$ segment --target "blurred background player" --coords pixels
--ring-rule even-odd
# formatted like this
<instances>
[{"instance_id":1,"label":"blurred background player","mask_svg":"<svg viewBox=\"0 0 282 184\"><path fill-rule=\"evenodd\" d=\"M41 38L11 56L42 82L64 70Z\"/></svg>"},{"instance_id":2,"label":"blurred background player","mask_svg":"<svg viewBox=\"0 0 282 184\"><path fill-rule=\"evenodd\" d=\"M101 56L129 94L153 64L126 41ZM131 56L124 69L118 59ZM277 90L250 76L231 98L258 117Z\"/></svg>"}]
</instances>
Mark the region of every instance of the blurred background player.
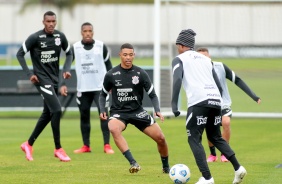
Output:
<instances>
[{"instance_id":1,"label":"blurred background player","mask_svg":"<svg viewBox=\"0 0 282 184\"><path fill-rule=\"evenodd\" d=\"M110 58L110 54L105 44L101 41L93 39L94 33L93 27L91 23L87 22L82 24L81 29L82 40L74 43L72 48L73 54L73 59L75 59L75 69L77 77L77 96L76 101L79 108L80 114L80 127L83 141L83 145L80 149L74 150L74 153L84 153L91 152L90 143L90 133L91 129L90 116L90 112L93 99L98 109L98 113L100 114L99 101L99 96L102 89L103 80L106 73L108 71L112 68L112 64ZM108 120L100 120L100 124L103 136L104 146L104 152L108 154L113 154L114 152L109 143L110 139L110 133L108 127ZM64 94L67 89L66 85L63 85L60 90Z\"/></svg>"},{"instance_id":2,"label":"blurred background player","mask_svg":"<svg viewBox=\"0 0 282 184\"><path fill-rule=\"evenodd\" d=\"M221 109L222 113L222 125L223 129L222 136L225 141L229 144L231 135L231 130L230 125L232 114L231 103L232 103L229 92L226 79L228 79L233 83L235 84L241 89L249 96L260 105L261 101L260 98L256 96L256 95L239 76L235 74L235 72L230 69L224 64L220 62L213 61L213 66L216 73L220 82L222 89L222 105ZM214 162L217 160L216 151L214 146L209 140L208 143L210 150L210 154L207 159L208 162ZM197 51L198 52L210 58L210 56L209 52L207 48L198 48ZM221 162L228 162L228 160L222 153L221 156Z\"/></svg>"},{"instance_id":3,"label":"blurred background player","mask_svg":"<svg viewBox=\"0 0 282 184\"><path fill-rule=\"evenodd\" d=\"M109 127L111 133L114 139L116 145L131 165L129 172L135 173L142 169L133 157L129 149L127 142L123 136L122 133L126 128L129 123L133 125L156 142L159 153L162 161L163 173L169 173L168 154L168 148L165 137L160 127L149 113L143 108L142 103L144 91L148 94L154 108L155 112L154 114L160 118L161 122L163 122L164 118L160 112L159 100L156 94L152 83L146 71L139 67L133 64L135 54L133 46L127 43L121 46L119 54L121 61L120 65L115 67L107 73L104 79L103 86L99 101L101 111L100 118L104 120L108 119L105 107L106 97L111 91L112 95L112 103L110 108Z\"/></svg>"},{"instance_id":4,"label":"blurred background player","mask_svg":"<svg viewBox=\"0 0 282 184\"><path fill-rule=\"evenodd\" d=\"M70 161L70 159L61 146L60 137L61 104L58 98L59 68L59 61L61 50L62 48L66 54L66 58L63 70L63 78L67 79L71 77L70 70L72 59L72 53L67 39L63 33L55 29L57 22L55 12L49 11L44 14L43 19L44 29L30 35L17 52L17 58L20 64L32 83L34 84L44 100L44 106L43 111L29 139L21 145L21 149L25 152L27 160L32 161L33 159L32 154L33 150L32 146L40 134L51 120L51 124L55 146L54 155L62 161ZM30 71L24 57L29 50L33 67L33 71Z\"/></svg>"}]
</instances>

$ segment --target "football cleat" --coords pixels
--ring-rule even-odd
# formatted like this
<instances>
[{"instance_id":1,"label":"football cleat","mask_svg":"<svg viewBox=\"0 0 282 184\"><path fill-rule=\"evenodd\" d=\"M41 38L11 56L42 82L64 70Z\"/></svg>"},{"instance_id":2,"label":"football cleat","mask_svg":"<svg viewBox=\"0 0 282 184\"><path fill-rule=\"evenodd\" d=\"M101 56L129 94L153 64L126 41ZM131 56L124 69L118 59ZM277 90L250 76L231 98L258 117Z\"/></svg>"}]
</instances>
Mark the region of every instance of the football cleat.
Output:
<instances>
[{"instance_id":1,"label":"football cleat","mask_svg":"<svg viewBox=\"0 0 282 184\"><path fill-rule=\"evenodd\" d=\"M207 180L203 177L200 177L199 181L195 184L214 184L214 181L213 176L211 179Z\"/></svg>"},{"instance_id":2,"label":"football cleat","mask_svg":"<svg viewBox=\"0 0 282 184\"><path fill-rule=\"evenodd\" d=\"M85 145L80 148L81 149L74 150L74 153L87 153L91 152L91 148L88 146Z\"/></svg>"},{"instance_id":3,"label":"football cleat","mask_svg":"<svg viewBox=\"0 0 282 184\"><path fill-rule=\"evenodd\" d=\"M164 172L162 173L168 174L170 172L170 168L168 167L164 167L162 171Z\"/></svg>"},{"instance_id":4,"label":"football cleat","mask_svg":"<svg viewBox=\"0 0 282 184\"><path fill-rule=\"evenodd\" d=\"M229 160L223 155L221 155L221 162L229 162Z\"/></svg>"},{"instance_id":5,"label":"football cleat","mask_svg":"<svg viewBox=\"0 0 282 184\"><path fill-rule=\"evenodd\" d=\"M141 170L141 169L140 165L136 162L133 162L135 163L132 163L130 169L129 167L129 172L132 173L136 173Z\"/></svg>"},{"instance_id":6,"label":"football cleat","mask_svg":"<svg viewBox=\"0 0 282 184\"><path fill-rule=\"evenodd\" d=\"M247 173L246 169L242 166L241 165L237 171L235 171L235 176L233 182L233 184L237 184L241 183L243 179Z\"/></svg>"},{"instance_id":7,"label":"football cleat","mask_svg":"<svg viewBox=\"0 0 282 184\"><path fill-rule=\"evenodd\" d=\"M114 151L109 144L105 144L104 147L104 153L109 154L113 154L114 152Z\"/></svg>"},{"instance_id":8,"label":"football cleat","mask_svg":"<svg viewBox=\"0 0 282 184\"><path fill-rule=\"evenodd\" d=\"M217 160L217 156L211 155L213 154L210 154L207 159L207 162L216 162Z\"/></svg>"},{"instance_id":9,"label":"football cleat","mask_svg":"<svg viewBox=\"0 0 282 184\"><path fill-rule=\"evenodd\" d=\"M69 162L71 160L69 156L67 155L63 149L64 148L59 148L61 149L55 149L54 152L54 156L60 159L60 161L67 162Z\"/></svg>"},{"instance_id":10,"label":"football cleat","mask_svg":"<svg viewBox=\"0 0 282 184\"><path fill-rule=\"evenodd\" d=\"M27 141L23 143L22 142L21 147L22 151L25 152L26 158L28 161L33 161L32 152L33 154L33 147L29 145L28 141Z\"/></svg>"}]
</instances>

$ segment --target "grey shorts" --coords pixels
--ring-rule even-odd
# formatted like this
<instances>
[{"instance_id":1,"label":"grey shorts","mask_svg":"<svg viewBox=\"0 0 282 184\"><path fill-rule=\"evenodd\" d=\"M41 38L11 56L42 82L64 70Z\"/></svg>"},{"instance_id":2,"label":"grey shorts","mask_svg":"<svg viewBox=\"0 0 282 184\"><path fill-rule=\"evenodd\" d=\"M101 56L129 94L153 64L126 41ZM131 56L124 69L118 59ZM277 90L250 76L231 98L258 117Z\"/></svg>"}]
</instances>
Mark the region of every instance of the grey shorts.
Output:
<instances>
[{"instance_id":1,"label":"grey shorts","mask_svg":"<svg viewBox=\"0 0 282 184\"><path fill-rule=\"evenodd\" d=\"M221 110L222 116L227 116L231 118L232 116L232 110L230 106L223 106Z\"/></svg>"}]
</instances>

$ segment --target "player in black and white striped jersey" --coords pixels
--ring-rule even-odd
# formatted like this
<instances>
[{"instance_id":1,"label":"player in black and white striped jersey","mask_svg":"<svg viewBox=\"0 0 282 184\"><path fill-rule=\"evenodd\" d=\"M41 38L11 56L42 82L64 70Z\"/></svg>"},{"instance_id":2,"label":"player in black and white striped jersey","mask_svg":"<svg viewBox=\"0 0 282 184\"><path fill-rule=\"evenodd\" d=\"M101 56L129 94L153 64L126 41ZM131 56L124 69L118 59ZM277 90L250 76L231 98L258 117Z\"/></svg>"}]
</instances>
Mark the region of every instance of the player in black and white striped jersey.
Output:
<instances>
[{"instance_id":1,"label":"player in black and white striped jersey","mask_svg":"<svg viewBox=\"0 0 282 184\"><path fill-rule=\"evenodd\" d=\"M231 107L232 101L229 92L226 79L230 80L231 82L235 84L241 89L250 97L256 102L259 104L261 103L261 100L248 86L239 76L235 74L236 73L224 64L225 63L213 61L213 66L216 73L218 77L223 90L222 93L222 124L221 122L223 129L222 136L226 141L229 144L231 134L230 121L231 123L232 111ZM210 149L210 154L207 159L208 162L215 162L217 159L215 148L213 144L209 141L208 140L208 144ZM198 48L197 51L198 52L210 58L209 50L206 48ZM228 160L222 153L221 156L221 162L228 162Z\"/></svg>"},{"instance_id":2,"label":"player in black and white striped jersey","mask_svg":"<svg viewBox=\"0 0 282 184\"><path fill-rule=\"evenodd\" d=\"M186 127L188 138L188 142L193 153L198 167L202 175L196 184L215 184L207 163L205 151L201 142L203 132L205 129L209 139L230 161L234 167L235 173L233 184L237 184L242 182L242 180L247 173L244 167L240 165L228 143L222 138L220 130L221 116L221 87L217 76L212 66L211 59L193 50L195 45L195 38L196 33L190 29L181 31L176 41L176 43L179 55L172 61L173 80L172 105L172 110L175 116L179 116L181 114L178 110L178 101L182 82L188 101L188 109L186 119Z\"/></svg>"}]
</instances>

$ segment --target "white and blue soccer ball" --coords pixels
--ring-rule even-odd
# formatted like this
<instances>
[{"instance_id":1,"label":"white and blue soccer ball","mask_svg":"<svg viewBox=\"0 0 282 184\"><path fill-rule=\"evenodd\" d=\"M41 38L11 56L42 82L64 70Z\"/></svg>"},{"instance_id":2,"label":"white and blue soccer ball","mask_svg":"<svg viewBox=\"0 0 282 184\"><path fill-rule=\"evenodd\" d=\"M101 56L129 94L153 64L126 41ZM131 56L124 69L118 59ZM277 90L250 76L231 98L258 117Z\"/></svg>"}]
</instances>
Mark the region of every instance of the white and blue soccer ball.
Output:
<instances>
[{"instance_id":1,"label":"white and blue soccer ball","mask_svg":"<svg viewBox=\"0 0 282 184\"><path fill-rule=\"evenodd\" d=\"M174 184L183 184L187 183L190 179L190 170L186 165L182 164L177 164L172 167L171 168L169 174L170 179L172 180Z\"/></svg>"}]
</instances>

